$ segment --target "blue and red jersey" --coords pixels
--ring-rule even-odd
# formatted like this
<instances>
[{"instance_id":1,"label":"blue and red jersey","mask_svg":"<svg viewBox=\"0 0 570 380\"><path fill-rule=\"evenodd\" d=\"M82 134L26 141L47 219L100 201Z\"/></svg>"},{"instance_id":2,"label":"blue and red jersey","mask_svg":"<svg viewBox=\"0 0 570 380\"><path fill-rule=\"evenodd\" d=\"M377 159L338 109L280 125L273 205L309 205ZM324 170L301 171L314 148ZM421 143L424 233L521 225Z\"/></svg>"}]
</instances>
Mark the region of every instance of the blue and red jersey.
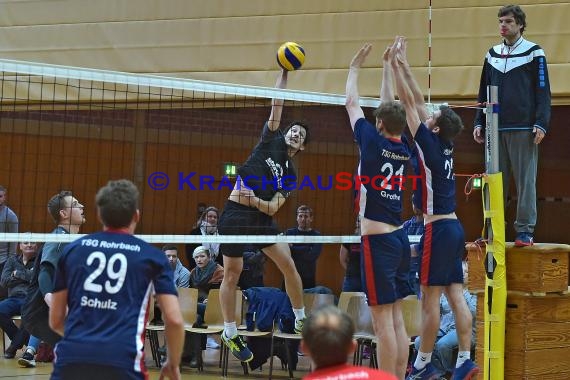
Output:
<instances>
[{"instance_id":1,"label":"blue and red jersey","mask_svg":"<svg viewBox=\"0 0 570 380\"><path fill-rule=\"evenodd\" d=\"M146 373L143 354L145 330L148 316L150 298L154 294L177 294L173 278L173 271L163 252L132 235L118 232L103 231L85 236L67 245L58 263L55 281L55 291L68 290L68 314L65 324L65 335L56 347L56 365L62 366L73 363L102 364Z\"/></svg>"},{"instance_id":2,"label":"blue and red jersey","mask_svg":"<svg viewBox=\"0 0 570 380\"><path fill-rule=\"evenodd\" d=\"M368 179L368 182L359 184L359 203L360 215L372 220L398 226L402 224L401 218L402 206L402 191L405 187L405 170L411 154L407 143L403 140L384 137L372 124L362 117L354 125L354 136L360 148L360 162L357 175Z\"/></svg>"},{"instance_id":3,"label":"blue and red jersey","mask_svg":"<svg viewBox=\"0 0 570 380\"><path fill-rule=\"evenodd\" d=\"M428 215L442 215L454 212L456 207L455 192L455 178L453 168L453 144L442 139L435 133L431 132L422 122L415 135L415 141L417 149L417 174L421 177L420 181L421 183L414 194L414 205Z\"/></svg>"}]
</instances>

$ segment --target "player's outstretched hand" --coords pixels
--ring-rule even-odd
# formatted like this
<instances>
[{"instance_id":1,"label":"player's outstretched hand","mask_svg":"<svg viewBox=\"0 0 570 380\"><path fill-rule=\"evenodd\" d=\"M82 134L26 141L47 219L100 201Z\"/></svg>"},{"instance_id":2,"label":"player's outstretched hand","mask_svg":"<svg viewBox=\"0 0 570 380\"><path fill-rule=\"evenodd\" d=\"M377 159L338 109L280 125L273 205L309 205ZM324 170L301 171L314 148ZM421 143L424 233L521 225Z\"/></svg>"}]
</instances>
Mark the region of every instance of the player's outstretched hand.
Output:
<instances>
[{"instance_id":1,"label":"player's outstretched hand","mask_svg":"<svg viewBox=\"0 0 570 380\"><path fill-rule=\"evenodd\" d=\"M385 50L383 54L383 62L389 62L390 58L390 54L392 46L393 45L388 45Z\"/></svg>"},{"instance_id":2,"label":"player's outstretched hand","mask_svg":"<svg viewBox=\"0 0 570 380\"><path fill-rule=\"evenodd\" d=\"M401 36L396 36L393 44L388 51L388 59L394 64L401 65L407 63L406 50L407 45L405 37Z\"/></svg>"},{"instance_id":3,"label":"player's outstretched hand","mask_svg":"<svg viewBox=\"0 0 570 380\"><path fill-rule=\"evenodd\" d=\"M353 58L350 64L350 68L360 68L368 55L372 49L372 45L369 43L365 43L359 50Z\"/></svg>"},{"instance_id":4,"label":"player's outstretched hand","mask_svg":"<svg viewBox=\"0 0 570 380\"><path fill-rule=\"evenodd\" d=\"M403 64L407 62L407 42L406 38L402 36L398 36L397 38L396 45L396 58L400 64Z\"/></svg>"},{"instance_id":5,"label":"player's outstretched hand","mask_svg":"<svg viewBox=\"0 0 570 380\"><path fill-rule=\"evenodd\" d=\"M172 365L168 359L167 360L163 365L161 369L160 374L159 380L169 379L172 380L181 380L181 376L179 366L177 365Z\"/></svg>"}]
</instances>

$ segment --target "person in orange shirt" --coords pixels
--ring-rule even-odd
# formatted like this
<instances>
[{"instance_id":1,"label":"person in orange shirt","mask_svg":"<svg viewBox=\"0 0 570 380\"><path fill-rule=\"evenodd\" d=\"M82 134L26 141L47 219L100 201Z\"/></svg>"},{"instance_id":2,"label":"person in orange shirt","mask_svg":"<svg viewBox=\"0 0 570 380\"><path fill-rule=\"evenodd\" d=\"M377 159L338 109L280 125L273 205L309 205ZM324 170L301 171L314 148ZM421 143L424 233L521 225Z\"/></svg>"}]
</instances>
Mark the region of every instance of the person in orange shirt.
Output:
<instances>
[{"instance_id":1,"label":"person in orange shirt","mask_svg":"<svg viewBox=\"0 0 570 380\"><path fill-rule=\"evenodd\" d=\"M302 332L301 350L312 360L315 370L302 379L307 380L322 380L334 378L343 378L357 380L361 379L396 380L396 376L381 370L347 364L348 356L354 353L356 346L353 336L355 329L354 324L349 315L333 305L327 305L313 311L306 319Z\"/></svg>"}]
</instances>

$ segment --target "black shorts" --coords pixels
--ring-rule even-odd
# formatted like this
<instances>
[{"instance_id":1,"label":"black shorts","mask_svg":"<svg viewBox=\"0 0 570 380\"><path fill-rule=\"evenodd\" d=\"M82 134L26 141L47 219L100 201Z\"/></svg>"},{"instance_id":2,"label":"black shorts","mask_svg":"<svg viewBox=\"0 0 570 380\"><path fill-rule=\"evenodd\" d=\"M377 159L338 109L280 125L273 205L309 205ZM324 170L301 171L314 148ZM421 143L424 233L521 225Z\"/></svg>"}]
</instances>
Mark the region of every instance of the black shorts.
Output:
<instances>
[{"instance_id":1,"label":"black shorts","mask_svg":"<svg viewBox=\"0 0 570 380\"><path fill-rule=\"evenodd\" d=\"M218 222L218 231L220 235L277 235L280 233L277 227L273 222L272 217L259 211L255 208L250 207L228 200L225 205L222 213ZM276 243L260 243L256 244L248 243L238 243L234 244L228 243L220 244L220 253L229 257L242 257L246 247L253 247L259 249L263 249Z\"/></svg>"}]
</instances>

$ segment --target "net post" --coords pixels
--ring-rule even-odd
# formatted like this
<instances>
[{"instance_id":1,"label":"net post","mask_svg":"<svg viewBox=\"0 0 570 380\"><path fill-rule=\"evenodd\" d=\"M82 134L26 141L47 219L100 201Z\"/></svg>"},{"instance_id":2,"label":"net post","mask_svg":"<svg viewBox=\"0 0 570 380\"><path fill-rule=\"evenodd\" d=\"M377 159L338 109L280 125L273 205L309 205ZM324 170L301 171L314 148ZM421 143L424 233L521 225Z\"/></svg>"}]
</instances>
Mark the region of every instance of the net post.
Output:
<instances>
[{"instance_id":1,"label":"net post","mask_svg":"<svg viewBox=\"0 0 570 380\"><path fill-rule=\"evenodd\" d=\"M484 368L483 378L489 380L499 380L504 378L504 360L505 318L507 294L505 244L503 195L502 182L502 175L499 170L499 120L498 86L487 86L486 122L485 131L485 164L486 170L485 183L483 188L484 232L487 239L485 263L486 280L484 310Z\"/></svg>"}]
</instances>

